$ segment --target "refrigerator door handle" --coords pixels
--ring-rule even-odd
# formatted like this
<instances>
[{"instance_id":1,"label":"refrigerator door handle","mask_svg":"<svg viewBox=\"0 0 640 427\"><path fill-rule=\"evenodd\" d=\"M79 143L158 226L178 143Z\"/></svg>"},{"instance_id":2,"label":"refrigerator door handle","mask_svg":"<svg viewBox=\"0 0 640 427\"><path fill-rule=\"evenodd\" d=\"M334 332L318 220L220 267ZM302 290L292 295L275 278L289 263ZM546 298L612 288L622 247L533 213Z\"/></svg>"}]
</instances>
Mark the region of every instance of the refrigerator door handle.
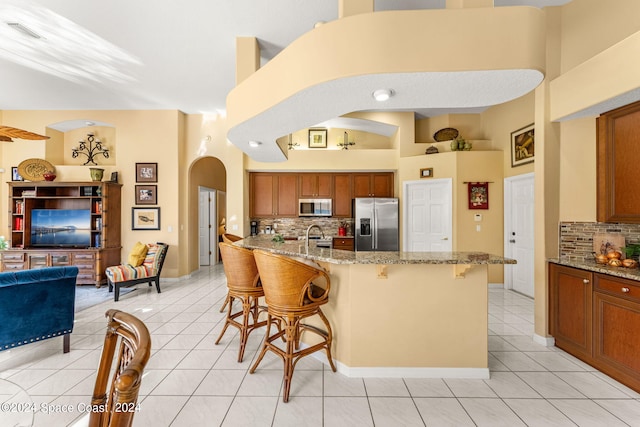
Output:
<instances>
[{"instance_id":1,"label":"refrigerator door handle","mask_svg":"<svg viewBox=\"0 0 640 427\"><path fill-rule=\"evenodd\" d=\"M376 250L378 246L378 231L377 226L378 228L377 220L377 216L378 212L377 208L374 207L373 212L373 222L372 235L372 249Z\"/></svg>"}]
</instances>

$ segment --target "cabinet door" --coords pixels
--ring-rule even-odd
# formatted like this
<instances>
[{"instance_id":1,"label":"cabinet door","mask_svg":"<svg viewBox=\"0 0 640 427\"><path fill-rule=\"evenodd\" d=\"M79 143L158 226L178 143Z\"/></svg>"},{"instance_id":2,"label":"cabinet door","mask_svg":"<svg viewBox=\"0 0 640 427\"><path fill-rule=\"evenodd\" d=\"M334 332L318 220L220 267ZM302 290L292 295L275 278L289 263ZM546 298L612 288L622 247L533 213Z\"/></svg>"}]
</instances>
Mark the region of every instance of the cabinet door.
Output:
<instances>
[{"instance_id":1,"label":"cabinet door","mask_svg":"<svg viewBox=\"0 0 640 427\"><path fill-rule=\"evenodd\" d=\"M372 197L373 195L371 188L371 174L353 174L353 198L362 197Z\"/></svg>"},{"instance_id":2,"label":"cabinet door","mask_svg":"<svg viewBox=\"0 0 640 427\"><path fill-rule=\"evenodd\" d=\"M300 198L330 198L332 194L332 175L328 173L308 174L300 174L300 195L299 193Z\"/></svg>"},{"instance_id":3,"label":"cabinet door","mask_svg":"<svg viewBox=\"0 0 640 427\"><path fill-rule=\"evenodd\" d=\"M640 223L640 192L629 190L627 183L630 177L635 175L640 158L640 133L636 132L640 125L640 102L637 102L602 114L597 120L597 221L602 222Z\"/></svg>"},{"instance_id":4,"label":"cabinet door","mask_svg":"<svg viewBox=\"0 0 640 427\"><path fill-rule=\"evenodd\" d=\"M298 193L297 186L298 180L296 174L280 174L277 178L277 209L275 214L280 217L298 217Z\"/></svg>"},{"instance_id":5,"label":"cabinet door","mask_svg":"<svg viewBox=\"0 0 640 427\"><path fill-rule=\"evenodd\" d=\"M604 372L636 390L640 390L640 333L640 303L599 292L594 292L594 355L596 366Z\"/></svg>"},{"instance_id":6,"label":"cabinet door","mask_svg":"<svg viewBox=\"0 0 640 427\"><path fill-rule=\"evenodd\" d=\"M251 174L251 217L269 217L273 216L275 212L274 205L274 191L276 187L275 184L277 177L272 174Z\"/></svg>"},{"instance_id":7,"label":"cabinet door","mask_svg":"<svg viewBox=\"0 0 640 427\"><path fill-rule=\"evenodd\" d=\"M393 173L384 173L382 174L373 174L371 180L372 193L376 197L393 197Z\"/></svg>"},{"instance_id":8,"label":"cabinet door","mask_svg":"<svg viewBox=\"0 0 640 427\"><path fill-rule=\"evenodd\" d=\"M551 263L549 267L550 301L549 300L550 331L555 339L556 346L582 359L590 359L592 355L592 288L593 273L582 270L559 265Z\"/></svg>"},{"instance_id":9,"label":"cabinet door","mask_svg":"<svg viewBox=\"0 0 640 427\"><path fill-rule=\"evenodd\" d=\"M334 174L333 179L333 192L334 196L333 201L333 216L336 217L352 218L352 201L351 174Z\"/></svg>"}]
</instances>

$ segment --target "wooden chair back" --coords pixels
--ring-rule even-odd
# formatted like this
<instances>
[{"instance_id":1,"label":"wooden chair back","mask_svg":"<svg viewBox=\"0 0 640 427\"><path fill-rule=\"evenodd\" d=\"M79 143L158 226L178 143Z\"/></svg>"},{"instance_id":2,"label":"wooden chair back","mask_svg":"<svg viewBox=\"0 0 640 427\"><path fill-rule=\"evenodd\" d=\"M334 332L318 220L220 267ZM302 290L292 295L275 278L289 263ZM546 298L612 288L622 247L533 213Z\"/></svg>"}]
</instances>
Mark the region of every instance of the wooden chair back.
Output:
<instances>
[{"instance_id":1,"label":"wooden chair back","mask_svg":"<svg viewBox=\"0 0 640 427\"><path fill-rule=\"evenodd\" d=\"M295 311L301 308L308 308L326 303L330 288L330 280L325 271L288 257L261 250L255 248L253 252L260 276L265 295L265 300L268 307L284 311ZM322 278L326 285L322 294L318 295L315 291L321 288L313 285L311 281Z\"/></svg>"},{"instance_id":2,"label":"wooden chair back","mask_svg":"<svg viewBox=\"0 0 640 427\"><path fill-rule=\"evenodd\" d=\"M243 239L242 237L228 233L224 233L223 235L222 233L222 238L223 242L228 243L232 243Z\"/></svg>"},{"instance_id":3,"label":"wooden chair back","mask_svg":"<svg viewBox=\"0 0 640 427\"><path fill-rule=\"evenodd\" d=\"M92 410L89 420L89 427L127 427L132 425L134 415L138 411L137 400L144 369L149 359L151 350L151 340L149 331L142 321L130 314L115 309L111 309L106 312L107 322L107 329L93 394L91 402Z\"/></svg>"},{"instance_id":4,"label":"wooden chair back","mask_svg":"<svg viewBox=\"0 0 640 427\"><path fill-rule=\"evenodd\" d=\"M223 265L229 289L242 292L243 291L252 290L259 286L260 278L252 250L233 245L229 243L221 242L219 244L220 252L222 257Z\"/></svg>"}]
</instances>

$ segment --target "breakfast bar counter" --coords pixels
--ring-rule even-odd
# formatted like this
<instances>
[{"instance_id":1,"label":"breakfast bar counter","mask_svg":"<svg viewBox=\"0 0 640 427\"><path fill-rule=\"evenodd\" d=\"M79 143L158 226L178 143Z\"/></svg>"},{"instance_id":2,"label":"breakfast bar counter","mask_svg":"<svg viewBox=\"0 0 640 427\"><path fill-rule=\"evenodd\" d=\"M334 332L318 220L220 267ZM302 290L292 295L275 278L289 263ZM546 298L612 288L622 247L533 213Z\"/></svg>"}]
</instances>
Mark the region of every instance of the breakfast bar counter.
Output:
<instances>
[{"instance_id":1,"label":"breakfast bar counter","mask_svg":"<svg viewBox=\"0 0 640 427\"><path fill-rule=\"evenodd\" d=\"M331 280L329 303L322 308L333 329L334 338L332 352L339 371L347 376L362 377L488 378L488 264L514 264L515 260L480 252L356 252L316 247L312 240L308 249L304 241L273 242L270 235L255 236L233 243L251 249L261 249L284 255L314 261L327 271Z\"/></svg>"}]
</instances>

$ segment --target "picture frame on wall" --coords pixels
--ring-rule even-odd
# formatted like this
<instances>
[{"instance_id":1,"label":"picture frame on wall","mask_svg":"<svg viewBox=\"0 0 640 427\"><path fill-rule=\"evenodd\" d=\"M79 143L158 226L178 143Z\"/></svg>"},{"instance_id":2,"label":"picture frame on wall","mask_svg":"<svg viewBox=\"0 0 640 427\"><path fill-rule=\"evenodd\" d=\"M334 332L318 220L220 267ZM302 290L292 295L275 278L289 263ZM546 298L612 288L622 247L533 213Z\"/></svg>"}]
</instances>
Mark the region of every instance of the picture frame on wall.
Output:
<instances>
[{"instance_id":1,"label":"picture frame on wall","mask_svg":"<svg viewBox=\"0 0 640 427\"><path fill-rule=\"evenodd\" d=\"M24 179L20 174L17 166L16 168L15 166L11 168L12 174L12 181L24 181Z\"/></svg>"},{"instance_id":2,"label":"picture frame on wall","mask_svg":"<svg viewBox=\"0 0 640 427\"><path fill-rule=\"evenodd\" d=\"M140 205L157 205L157 185L135 185L135 204Z\"/></svg>"},{"instance_id":3,"label":"picture frame on wall","mask_svg":"<svg viewBox=\"0 0 640 427\"><path fill-rule=\"evenodd\" d=\"M468 182L468 209L481 209L485 210L489 209L489 189L488 182Z\"/></svg>"},{"instance_id":4,"label":"picture frame on wall","mask_svg":"<svg viewBox=\"0 0 640 427\"><path fill-rule=\"evenodd\" d=\"M308 148L327 148L327 129L309 129L309 135Z\"/></svg>"},{"instance_id":5,"label":"picture frame on wall","mask_svg":"<svg viewBox=\"0 0 640 427\"><path fill-rule=\"evenodd\" d=\"M136 182L158 182L158 177L157 173L158 163L136 163Z\"/></svg>"},{"instance_id":6,"label":"picture frame on wall","mask_svg":"<svg viewBox=\"0 0 640 427\"><path fill-rule=\"evenodd\" d=\"M160 207L147 207L143 208L139 207L132 207L132 230L160 230Z\"/></svg>"},{"instance_id":7,"label":"picture frame on wall","mask_svg":"<svg viewBox=\"0 0 640 427\"><path fill-rule=\"evenodd\" d=\"M514 167L534 162L535 152L535 145L534 124L526 126L511 133L511 166Z\"/></svg>"}]
</instances>

